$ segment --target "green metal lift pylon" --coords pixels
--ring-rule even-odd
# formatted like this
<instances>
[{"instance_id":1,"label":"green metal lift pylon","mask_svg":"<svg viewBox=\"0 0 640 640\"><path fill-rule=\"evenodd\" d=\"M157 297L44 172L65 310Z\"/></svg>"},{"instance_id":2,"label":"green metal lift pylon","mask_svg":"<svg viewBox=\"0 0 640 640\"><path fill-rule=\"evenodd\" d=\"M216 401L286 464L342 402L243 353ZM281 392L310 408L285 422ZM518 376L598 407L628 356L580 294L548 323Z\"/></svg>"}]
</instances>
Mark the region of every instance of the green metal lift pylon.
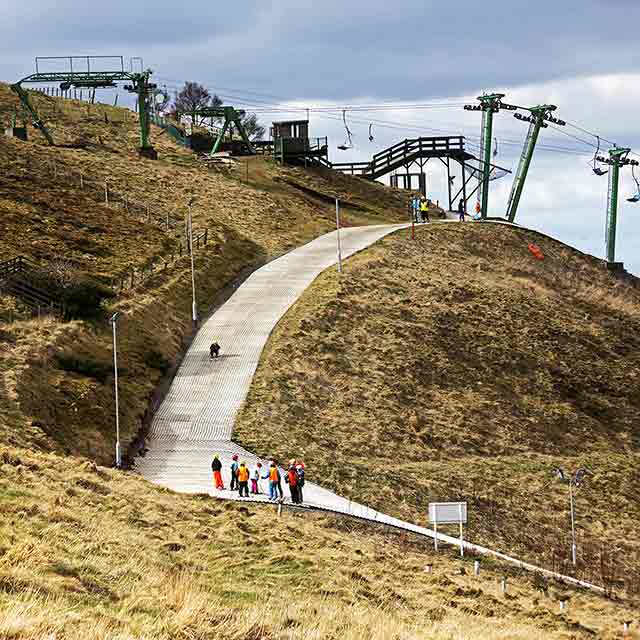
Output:
<instances>
[{"instance_id":1,"label":"green metal lift pylon","mask_svg":"<svg viewBox=\"0 0 640 640\"><path fill-rule=\"evenodd\" d=\"M215 107L207 109L207 113L205 117L209 117L224 118L224 125L217 138L212 149L211 154L217 153L229 127L235 125L250 154L256 154L245 130L241 119L245 112L242 110L237 110L233 107L229 106Z\"/></svg>"},{"instance_id":2,"label":"green metal lift pylon","mask_svg":"<svg viewBox=\"0 0 640 640\"><path fill-rule=\"evenodd\" d=\"M490 94L477 97L481 105L465 105L463 109L473 111L483 111L481 138L481 153L483 164L483 175L480 186L479 193L479 199L481 203L481 215L482 219L486 219L488 214L488 201L490 177L492 169L491 158L491 154L493 131L493 115L502 109L514 110L518 107L501 102L506 94Z\"/></svg>"},{"instance_id":3,"label":"green metal lift pylon","mask_svg":"<svg viewBox=\"0 0 640 640\"><path fill-rule=\"evenodd\" d=\"M620 168L627 165L636 166L640 164L638 161L629 159L630 148L622 148L617 146L609 150L609 158L598 156L595 158L600 162L610 166L608 189L608 193L605 234L606 258L609 264L615 263L615 251L617 224L619 182Z\"/></svg>"},{"instance_id":4,"label":"green metal lift pylon","mask_svg":"<svg viewBox=\"0 0 640 640\"><path fill-rule=\"evenodd\" d=\"M47 60L69 61L69 70L52 72L39 72L38 67L38 58L36 58L36 73L28 76L11 85L11 89L17 94L24 107L31 116L34 127L41 131L50 145L55 146L53 137L35 108L30 101L28 92L22 87L23 83L36 83L59 84L61 89L66 90L72 87L93 89L103 87L115 87L117 81L130 81L131 85L126 85L124 89L137 93L140 131L140 154L149 157L156 157L155 151L152 146L149 139L150 124L149 111L149 94L157 86L148 82L152 72L148 70L137 73L124 70L123 56L106 56L119 61L120 69L109 71L90 71L90 64L96 57L89 56L75 57L51 57ZM86 61L86 71L73 71L73 60Z\"/></svg>"},{"instance_id":5,"label":"green metal lift pylon","mask_svg":"<svg viewBox=\"0 0 640 640\"><path fill-rule=\"evenodd\" d=\"M507 207L507 218L509 222L514 222L517 210L524 187L525 182L530 166L541 128L545 128L548 126L547 121L562 126L567 124L563 121L555 118L550 114L558 108L554 105L540 105L535 107L528 109L531 115L526 117L519 113L514 114L514 118L530 123L529 129L525 141L518 168L514 180Z\"/></svg>"}]
</instances>

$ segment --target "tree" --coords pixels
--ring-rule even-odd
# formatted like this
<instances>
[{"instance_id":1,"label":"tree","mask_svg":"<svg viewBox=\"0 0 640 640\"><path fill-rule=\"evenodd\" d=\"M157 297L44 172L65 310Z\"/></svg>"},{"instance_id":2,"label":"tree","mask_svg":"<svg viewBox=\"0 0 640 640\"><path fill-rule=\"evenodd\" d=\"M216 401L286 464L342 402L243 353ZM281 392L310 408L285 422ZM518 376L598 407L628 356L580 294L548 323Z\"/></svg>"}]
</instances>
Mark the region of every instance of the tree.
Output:
<instances>
[{"instance_id":1,"label":"tree","mask_svg":"<svg viewBox=\"0 0 640 640\"><path fill-rule=\"evenodd\" d=\"M159 113L163 113L171 101L169 94L165 88L157 88L152 91L151 98L152 101L155 106L155 110Z\"/></svg>"},{"instance_id":2,"label":"tree","mask_svg":"<svg viewBox=\"0 0 640 640\"><path fill-rule=\"evenodd\" d=\"M241 121L248 137L252 140L261 140L265 133L265 127L259 124L256 114L252 113L246 113L241 117Z\"/></svg>"},{"instance_id":3,"label":"tree","mask_svg":"<svg viewBox=\"0 0 640 640\"><path fill-rule=\"evenodd\" d=\"M206 87L196 82L185 82L183 89L175 94L174 103L174 110L179 114L191 115L191 121L195 127L199 124L198 118L196 114L199 109L210 107L216 107L222 105L222 100L216 95L211 95Z\"/></svg>"}]
</instances>

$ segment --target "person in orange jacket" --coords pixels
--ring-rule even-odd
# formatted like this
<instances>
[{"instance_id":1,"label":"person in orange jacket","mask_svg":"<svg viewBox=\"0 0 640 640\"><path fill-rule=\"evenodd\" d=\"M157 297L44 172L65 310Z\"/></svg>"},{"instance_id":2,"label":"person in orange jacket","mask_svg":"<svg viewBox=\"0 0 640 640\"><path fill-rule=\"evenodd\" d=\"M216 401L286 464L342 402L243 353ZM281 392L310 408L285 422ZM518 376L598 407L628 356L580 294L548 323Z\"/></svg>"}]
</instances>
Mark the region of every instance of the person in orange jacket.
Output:
<instances>
[{"instance_id":1,"label":"person in orange jacket","mask_svg":"<svg viewBox=\"0 0 640 640\"><path fill-rule=\"evenodd\" d=\"M250 475L249 470L244 462L242 462L238 469L237 475L239 495L241 497L249 497L249 491L248 486Z\"/></svg>"},{"instance_id":2,"label":"person in orange jacket","mask_svg":"<svg viewBox=\"0 0 640 640\"><path fill-rule=\"evenodd\" d=\"M214 455L211 467L213 472L215 487L218 490L223 490L224 488L221 471L222 471L222 464L218 456L219 455Z\"/></svg>"},{"instance_id":3,"label":"person in orange jacket","mask_svg":"<svg viewBox=\"0 0 640 640\"><path fill-rule=\"evenodd\" d=\"M269 470L269 499L276 502L278 493L278 487L280 475L275 462L271 462Z\"/></svg>"}]
</instances>

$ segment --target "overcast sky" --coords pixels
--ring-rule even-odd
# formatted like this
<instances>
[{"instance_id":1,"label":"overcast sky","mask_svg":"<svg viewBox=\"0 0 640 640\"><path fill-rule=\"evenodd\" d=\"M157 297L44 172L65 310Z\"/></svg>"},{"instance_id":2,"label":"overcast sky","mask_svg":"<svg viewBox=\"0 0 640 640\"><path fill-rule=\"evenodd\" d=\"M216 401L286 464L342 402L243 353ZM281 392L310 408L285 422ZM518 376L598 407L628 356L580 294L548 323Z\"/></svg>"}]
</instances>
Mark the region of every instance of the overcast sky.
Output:
<instances>
[{"instance_id":1,"label":"overcast sky","mask_svg":"<svg viewBox=\"0 0 640 640\"><path fill-rule=\"evenodd\" d=\"M640 46L638 42L640 0L523 1L519 0L460 0L450 3L415 0L238 1L231 3L196 0L184 5L158 0L152 5L136 1L112 0L107 3L79 3L74 0L2 0L0 79L13 81L31 73L35 55L105 55L142 56L160 84L171 90L187 80L198 80L224 96L227 103L284 104L306 107L388 103L444 103L445 108L348 113L347 119L354 135L354 148L346 153L335 150L345 137L338 112L329 116L311 112L312 135L329 135L333 160L364 159L393 142L418 135L465 134L471 145L478 143L480 114L463 112L461 104L485 91L502 90L510 101L521 105L558 104L557 116L640 152ZM545 129L539 143L583 154L538 149L521 204L520 222L535 226L596 255L603 256L607 177L595 178L587 165L595 149L558 131ZM617 257L640 275L640 206L621 201ZM497 163L515 169L526 126L507 112L496 115ZM510 186L509 178L492 183L491 213L503 213ZM434 198L444 198L446 181L433 162L429 166L430 189ZM622 196L628 196L635 188L628 168L622 176ZM565 131L592 144L596 139L568 126ZM373 120L374 143L368 141L368 124ZM283 118L285 114L263 114L266 120Z\"/></svg>"}]
</instances>

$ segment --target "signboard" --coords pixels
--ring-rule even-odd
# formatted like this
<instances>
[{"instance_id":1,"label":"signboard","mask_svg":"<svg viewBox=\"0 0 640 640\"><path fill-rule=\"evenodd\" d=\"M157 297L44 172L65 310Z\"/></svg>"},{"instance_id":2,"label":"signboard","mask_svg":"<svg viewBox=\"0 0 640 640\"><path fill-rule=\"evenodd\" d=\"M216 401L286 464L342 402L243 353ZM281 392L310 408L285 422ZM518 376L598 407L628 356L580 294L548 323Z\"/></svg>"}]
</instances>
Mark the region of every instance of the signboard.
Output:
<instances>
[{"instance_id":1,"label":"signboard","mask_svg":"<svg viewBox=\"0 0 640 640\"><path fill-rule=\"evenodd\" d=\"M444 502L442 503L429 503L429 521L433 523L442 524L467 524L467 502Z\"/></svg>"},{"instance_id":2,"label":"signboard","mask_svg":"<svg viewBox=\"0 0 640 640\"><path fill-rule=\"evenodd\" d=\"M444 502L442 503L429 503L429 508L428 517L434 528L434 547L437 552L438 546L438 524L455 524L459 525L459 536L460 552L461 558L464 554L463 525L467 523L467 502Z\"/></svg>"}]
</instances>

